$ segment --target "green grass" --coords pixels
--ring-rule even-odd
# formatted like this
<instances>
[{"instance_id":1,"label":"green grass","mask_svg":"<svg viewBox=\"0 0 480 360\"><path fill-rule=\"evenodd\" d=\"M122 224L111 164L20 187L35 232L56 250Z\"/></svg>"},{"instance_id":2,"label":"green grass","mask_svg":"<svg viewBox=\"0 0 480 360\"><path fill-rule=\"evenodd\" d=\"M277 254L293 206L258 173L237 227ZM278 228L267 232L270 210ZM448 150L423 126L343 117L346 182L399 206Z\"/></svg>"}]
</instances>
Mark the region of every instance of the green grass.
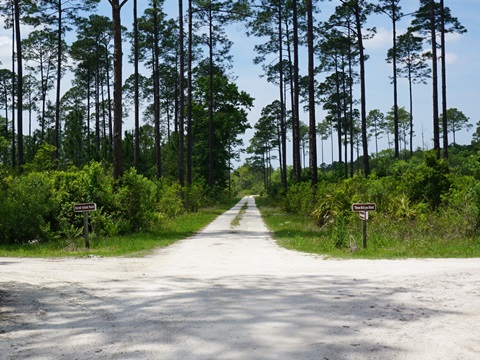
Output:
<instances>
[{"instance_id":1,"label":"green grass","mask_svg":"<svg viewBox=\"0 0 480 360\"><path fill-rule=\"evenodd\" d=\"M241 208L239 212L236 216L231 222L230 227L233 228L239 225L240 222L243 217L243 214L247 211L248 207L248 202L245 202L243 206Z\"/></svg>"},{"instance_id":2,"label":"green grass","mask_svg":"<svg viewBox=\"0 0 480 360\"><path fill-rule=\"evenodd\" d=\"M180 216L174 219L169 219L162 223L160 230L155 232L141 233L126 236L110 237L98 237L94 235L90 236L90 250L86 251L83 237L72 240L61 240L35 244L9 245L0 245L0 257L84 257L89 255L107 257L115 257L120 256L135 257L147 255L155 249L167 246L179 240L187 238L206 226L217 217L239 201L238 198L228 204L217 207L206 208L194 213L188 213Z\"/></svg>"},{"instance_id":3,"label":"green grass","mask_svg":"<svg viewBox=\"0 0 480 360\"><path fill-rule=\"evenodd\" d=\"M352 221L350 225L326 230L315 226L310 218L298 215L283 212L280 208L269 205L265 200L260 198L256 202L268 227L272 231L273 236L280 246L297 251L324 255L328 257L350 259L354 258L377 259L432 258L465 258L480 257L480 238L464 238L452 236L441 236L434 229L415 229L414 223L410 226L394 224L389 224L379 217L372 221L367 221L367 249L362 249L362 225L360 220ZM335 246L340 243L344 246Z\"/></svg>"}]
</instances>

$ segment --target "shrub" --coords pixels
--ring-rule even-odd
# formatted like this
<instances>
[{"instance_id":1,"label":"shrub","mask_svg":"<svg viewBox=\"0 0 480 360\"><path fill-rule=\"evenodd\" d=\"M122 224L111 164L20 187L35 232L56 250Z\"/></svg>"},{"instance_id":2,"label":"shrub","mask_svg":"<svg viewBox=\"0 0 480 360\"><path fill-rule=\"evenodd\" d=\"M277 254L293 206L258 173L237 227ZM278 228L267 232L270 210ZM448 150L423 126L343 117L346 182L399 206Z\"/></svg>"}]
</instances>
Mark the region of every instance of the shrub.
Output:
<instances>
[{"instance_id":1,"label":"shrub","mask_svg":"<svg viewBox=\"0 0 480 360\"><path fill-rule=\"evenodd\" d=\"M50 171L54 170L58 166L58 161L56 160L54 155L56 150L56 147L52 145L47 143L44 141L40 146L34 157L33 161L24 165L24 169L27 171L31 171L38 172L49 170Z\"/></svg>"},{"instance_id":2,"label":"shrub","mask_svg":"<svg viewBox=\"0 0 480 360\"><path fill-rule=\"evenodd\" d=\"M176 217L180 215L184 212L184 208L182 200L181 188L179 184L175 183L168 185L164 183L160 183L159 190L159 198L158 202L157 209L160 213L167 217Z\"/></svg>"},{"instance_id":3,"label":"shrub","mask_svg":"<svg viewBox=\"0 0 480 360\"><path fill-rule=\"evenodd\" d=\"M293 184L288 190L286 194L284 205L285 211L300 214L309 214L313 210L315 202L315 194L314 190L308 182Z\"/></svg>"},{"instance_id":4,"label":"shrub","mask_svg":"<svg viewBox=\"0 0 480 360\"><path fill-rule=\"evenodd\" d=\"M433 211L440 205L442 196L449 191L451 183L447 176L448 172L448 168L444 160L438 160L434 152L425 152L425 159L423 163L417 165L413 162L408 163L403 161L396 164L395 168L394 180L398 183L401 188L414 203L427 202Z\"/></svg>"},{"instance_id":5,"label":"shrub","mask_svg":"<svg viewBox=\"0 0 480 360\"><path fill-rule=\"evenodd\" d=\"M448 193L442 197L442 202L441 213L444 217L444 221L449 224L454 224L465 236L473 236L480 228L480 183L472 176L451 176L452 185Z\"/></svg>"},{"instance_id":6,"label":"shrub","mask_svg":"<svg viewBox=\"0 0 480 360\"><path fill-rule=\"evenodd\" d=\"M36 166L43 164L51 165L48 161L52 148L45 145L36 163L27 168L27 173L19 175L10 175L5 169L0 167L0 242L7 243L25 242L36 239L48 240L60 237L72 239L80 235L84 226L82 214L73 212L72 206L77 203L97 203L97 210L90 213L90 231L99 236L115 236L140 231L158 230L163 223L163 219L177 217L187 210L195 211L207 203L202 186L197 184L181 188L179 184L149 179L136 173L134 169L127 170L118 181L114 181L110 171L104 168L101 163L91 162L80 169L73 167L63 171L35 172ZM211 203L232 196L228 190L216 189L216 198Z\"/></svg>"},{"instance_id":7,"label":"shrub","mask_svg":"<svg viewBox=\"0 0 480 360\"><path fill-rule=\"evenodd\" d=\"M187 211L196 212L201 207L202 207L205 202L203 190L201 186L197 184L191 184L193 185L188 185L184 187L183 191L184 197L184 206Z\"/></svg>"},{"instance_id":8,"label":"shrub","mask_svg":"<svg viewBox=\"0 0 480 360\"><path fill-rule=\"evenodd\" d=\"M55 190L53 195L58 208L53 209L56 215L58 226L52 229L59 232L60 235L66 236L72 231L71 227L78 229L83 226L83 216L72 211L73 205L77 203L96 203L99 210L101 209L106 213L115 213L118 208L118 205L113 195L114 190L113 179L103 168L100 163L93 162L80 169L72 167L65 171L58 171L52 174Z\"/></svg>"},{"instance_id":9,"label":"shrub","mask_svg":"<svg viewBox=\"0 0 480 360\"><path fill-rule=\"evenodd\" d=\"M131 230L136 231L143 228L148 229L156 207L157 199L157 187L156 183L136 173L135 169L131 168L130 170L126 171L116 186L116 191L115 195L117 208L114 214L117 218L115 222L123 221L123 232L128 230L127 222L131 226Z\"/></svg>"},{"instance_id":10,"label":"shrub","mask_svg":"<svg viewBox=\"0 0 480 360\"><path fill-rule=\"evenodd\" d=\"M96 211L90 213L90 218L91 230L95 235L102 236L116 236L126 234L131 232L133 228L131 225L130 221L117 214L106 212L101 208Z\"/></svg>"},{"instance_id":11,"label":"shrub","mask_svg":"<svg viewBox=\"0 0 480 360\"><path fill-rule=\"evenodd\" d=\"M51 210L55 208L54 198L51 196L53 189L50 179L49 173L39 173L35 172L15 178L10 184L7 189L3 190L0 212L0 238L3 242L12 243L24 243L32 240L41 239L49 239L52 235L50 231L51 226L50 222L54 219L54 215Z\"/></svg>"}]
</instances>

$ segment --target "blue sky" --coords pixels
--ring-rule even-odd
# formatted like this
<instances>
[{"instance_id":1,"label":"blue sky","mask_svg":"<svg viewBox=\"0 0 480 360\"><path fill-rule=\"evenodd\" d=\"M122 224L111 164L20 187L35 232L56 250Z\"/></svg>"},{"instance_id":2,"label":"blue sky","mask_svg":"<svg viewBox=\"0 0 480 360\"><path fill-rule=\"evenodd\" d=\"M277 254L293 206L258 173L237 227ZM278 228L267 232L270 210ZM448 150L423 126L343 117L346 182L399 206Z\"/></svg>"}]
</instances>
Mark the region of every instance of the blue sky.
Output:
<instances>
[{"instance_id":1,"label":"blue sky","mask_svg":"<svg viewBox=\"0 0 480 360\"><path fill-rule=\"evenodd\" d=\"M474 126L471 132L464 131L456 136L457 143L469 144L480 116L477 105L480 101L480 73L478 69L480 62L480 0L445 0L445 4L467 29L467 33L460 35L447 35L447 108L457 108L466 114ZM373 14L368 18L367 27L376 27L377 33L373 39L365 42L365 49L370 58L366 65L367 91L367 110L378 109L385 113L389 111L393 104L393 87L391 83L392 65L385 62L387 50L392 47L392 39L391 22L387 16ZM255 99L255 106L249 116L250 121L253 125L258 118L263 107L278 98L278 90L261 78L262 72L261 66L253 64L253 45L260 40L247 37L240 25L233 25L229 33L234 44L232 50L234 57L234 74L238 77L236 81L240 89L249 92ZM414 90L414 128L415 132L414 147L432 148L432 88L430 80L427 85L415 85ZM324 21L332 14L336 6L340 4L339 0L319 2L321 12L318 16L319 20ZM403 106L408 110L409 106L407 81L402 79L399 82L399 106ZM401 5L404 13L409 14L418 9L419 0L402 0ZM412 17L405 17L398 25L398 33L404 33L410 24ZM166 0L168 11L177 12L176 1ZM320 105L316 110L318 122L324 118L325 113ZM329 146L325 145L325 161L329 162L331 158ZM301 66L301 72L305 75L307 66L306 59ZM250 130L246 135L245 140L246 144L254 131ZM300 116L304 122L308 122L308 113ZM386 137L381 143L383 148L388 148ZM373 140L369 147L371 153L375 150Z\"/></svg>"},{"instance_id":2,"label":"blue sky","mask_svg":"<svg viewBox=\"0 0 480 360\"><path fill-rule=\"evenodd\" d=\"M468 30L467 34L447 36L447 62L448 108L455 107L465 113L475 127L480 118L477 108L480 99L478 87L480 76L478 69L480 62L480 0L445 0L445 4ZM385 113L390 110L393 104L393 89L390 78L392 71L391 65L385 62L387 50L391 47L392 36L390 20L384 15L371 15L368 20L367 27L375 26L377 30L376 36L365 43L365 49L370 58L366 65L367 91L367 110L378 109ZM254 65L252 60L254 56L253 47L261 40L247 37L241 25L233 25L228 28L228 34L233 42L232 53L234 58L233 73L237 78L236 82L241 90L245 91L255 98L254 107L249 115L249 120L253 127L263 107L277 99L279 91L262 77L261 65ZM414 147L432 147L432 107L431 103L432 91L431 82L427 85L416 85L414 89L414 124L415 130ZM11 68L11 32L0 27L0 61L4 67ZM335 6L341 4L339 0L319 2L320 13L317 18L323 22L333 13ZM399 105L408 109L408 87L405 80L399 80ZM122 10L122 21L124 26L130 27L133 1L129 0ZM165 0L165 11L173 17L178 16L178 0ZM401 5L404 13L410 13L416 10L419 4L419 0L402 0ZM108 0L101 0L98 13L107 16L112 16ZM457 134L457 142L463 144L470 143L473 131ZM403 33L410 24L411 18L407 17L398 25L398 32ZM318 123L324 118L325 114L320 105L316 111ZM329 152L329 146L325 146L325 161L330 162L332 158ZM254 132L250 129L244 137L245 146ZM305 75L307 65L306 60L302 60L301 73ZM124 73L124 79L132 72L127 63ZM140 0L139 5L141 14L147 1ZM301 120L307 123L309 114L301 114ZM389 147L385 139L380 143L383 148ZM124 53L129 53L129 45L125 44ZM128 129L133 126L127 121L124 128ZM26 37L28 29L24 29L22 37ZM370 152L374 151L373 141L370 145ZM184 7L186 11L188 1L184 0ZM64 84L64 90L68 87L69 82Z\"/></svg>"}]
</instances>

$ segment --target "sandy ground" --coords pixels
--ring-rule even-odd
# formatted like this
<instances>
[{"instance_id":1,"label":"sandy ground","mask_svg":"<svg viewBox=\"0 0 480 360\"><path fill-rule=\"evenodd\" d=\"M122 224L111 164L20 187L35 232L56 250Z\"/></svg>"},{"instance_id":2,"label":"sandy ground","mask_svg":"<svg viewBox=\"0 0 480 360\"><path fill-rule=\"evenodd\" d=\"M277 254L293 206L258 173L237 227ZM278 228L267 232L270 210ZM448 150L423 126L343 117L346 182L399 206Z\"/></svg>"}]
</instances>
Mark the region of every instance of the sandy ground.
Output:
<instances>
[{"instance_id":1,"label":"sandy ground","mask_svg":"<svg viewBox=\"0 0 480 360\"><path fill-rule=\"evenodd\" d=\"M251 198L245 198L235 207L220 217L199 234L142 258L28 259L0 258L0 359L9 359L318 359L480 359L480 260L447 260L351 261L328 260L279 248L271 238ZM246 200L249 206L238 226L231 228L231 222Z\"/></svg>"}]
</instances>

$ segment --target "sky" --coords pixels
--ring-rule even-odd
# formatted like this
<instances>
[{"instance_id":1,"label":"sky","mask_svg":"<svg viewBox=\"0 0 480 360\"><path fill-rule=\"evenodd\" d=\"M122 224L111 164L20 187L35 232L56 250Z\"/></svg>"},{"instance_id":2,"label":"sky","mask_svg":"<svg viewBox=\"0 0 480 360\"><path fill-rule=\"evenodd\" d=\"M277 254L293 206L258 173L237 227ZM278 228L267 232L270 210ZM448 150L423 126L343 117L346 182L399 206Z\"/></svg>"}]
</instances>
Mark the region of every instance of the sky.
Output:
<instances>
[{"instance_id":1,"label":"sky","mask_svg":"<svg viewBox=\"0 0 480 360\"><path fill-rule=\"evenodd\" d=\"M448 35L446 47L447 55L447 108L459 108L469 119L474 128L469 132L463 131L456 135L457 143L469 144L480 117L476 106L480 101L480 72L478 68L480 61L480 0L445 0L445 4L466 28L468 33L460 35ZM365 51L370 57L366 64L366 90L367 112L375 108L386 114L393 106L393 85L391 84L392 66L385 61L388 49L392 47L392 39L391 22L386 15L373 14L368 18L366 27L376 27L377 33L372 39L365 42ZM231 52L233 56L233 67L232 72L239 89L248 93L255 99L254 106L247 116L252 127L260 116L262 108L278 98L278 89L265 80L261 66L253 63L255 45L263 40L246 36L243 25L237 24L228 27L227 33L233 44ZM430 80L427 85L414 85L414 105L413 109L415 137L413 147L432 148L432 88ZM11 68L11 32L0 26L0 59L2 67ZM339 0L318 2L321 12L316 18L321 21L326 21L340 3ZM400 79L398 105L409 109L407 80ZM133 0L129 0L122 10L122 24L130 29ZM400 4L404 13L409 15L419 7L419 0L402 0ZM165 0L165 12L172 17L178 17L178 0ZM97 13L111 17L111 10L108 0L101 0ZM336 152L332 155L330 151L330 145L325 143L323 156L326 163L336 160ZM404 33L410 24L411 18L407 16L398 25L398 33ZM326 114L321 105L316 108L317 123L322 121ZM133 72L125 57L124 80ZM306 75L307 67L306 58L301 58L300 73ZM243 136L245 146L249 145L249 140L253 134L253 128ZM139 0L139 15L143 13L147 1ZM123 129L133 128L133 121L127 120ZM387 140L380 140L380 148L388 148ZM375 152L375 145L372 140L368 148L370 153ZM301 113L301 121L308 122L308 113ZM318 141L318 159L322 159L321 143ZM124 55L129 52L129 44L124 44ZM70 83L66 78L63 87L65 92ZM29 29L23 29L22 37L26 37ZM184 0L184 11L188 2Z\"/></svg>"}]
</instances>

